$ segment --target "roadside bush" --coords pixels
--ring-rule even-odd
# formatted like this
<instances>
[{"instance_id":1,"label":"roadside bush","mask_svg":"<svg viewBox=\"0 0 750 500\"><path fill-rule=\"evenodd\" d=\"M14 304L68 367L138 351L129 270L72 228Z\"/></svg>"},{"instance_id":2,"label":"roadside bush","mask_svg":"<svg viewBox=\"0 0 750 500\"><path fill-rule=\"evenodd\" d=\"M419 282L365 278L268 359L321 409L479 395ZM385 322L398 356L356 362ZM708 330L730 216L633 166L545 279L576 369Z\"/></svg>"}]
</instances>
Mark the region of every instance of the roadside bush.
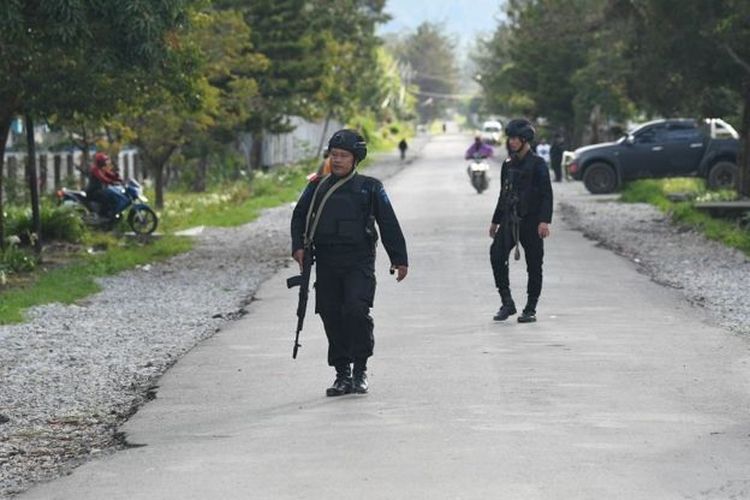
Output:
<instances>
[{"instance_id":1,"label":"roadside bush","mask_svg":"<svg viewBox=\"0 0 750 500\"><path fill-rule=\"evenodd\" d=\"M0 250L0 271L3 275L21 272L28 272L34 270L36 266L36 259L28 252L21 248L15 243L11 242L4 250Z\"/></svg>"},{"instance_id":2,"label":"roadside bush","mask_svg":"<svg viewBox=\"0 0 750 500\"><path fill-rule=\"evenodd\" d=\"M86 233L86 229L80 216L68 207L56 207L46 203L40 207L40 215L43 239L48 240L55 240L76 243L81 241ZM6 220L7 234L18 237L25 244L30 243L33 230L31 209L9 208L7 213Z\"/></svg>"},{"instance_id":3,"label":"roadside bush","mask_svg":"<svg viewBox=\"0 0 750 500\"><path fill-rule=\"evenodd\" d=\"M693 228L701 232L710 239L719 241L728 246L736 248L750 255L750 229L745 221L749 219L747 215L737 220L712 218L709 214L701 212L692 205L696 201L722 201L736 199L731 191L708 191L703 181L699 179L685 178L676 179L646 180L640 180L628 183L624 186L621 197L621 201L634 203L641 202L652 204L668 215L673 221ZM683 193L688 201L673 201L669 199L668 194Z\"/></svg>"}]
</instances>

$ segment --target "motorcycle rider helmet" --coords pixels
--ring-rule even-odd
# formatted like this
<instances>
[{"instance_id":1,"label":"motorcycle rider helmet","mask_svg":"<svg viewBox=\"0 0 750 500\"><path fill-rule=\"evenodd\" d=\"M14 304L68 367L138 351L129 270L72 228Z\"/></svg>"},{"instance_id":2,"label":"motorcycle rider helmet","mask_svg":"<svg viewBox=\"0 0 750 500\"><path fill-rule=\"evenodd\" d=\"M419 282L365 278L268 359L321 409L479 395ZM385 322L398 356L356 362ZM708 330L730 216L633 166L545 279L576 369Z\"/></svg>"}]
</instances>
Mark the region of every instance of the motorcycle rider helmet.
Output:
<instances>
[{"instance_id":1,"label":"motorcycle rider helmet","mask_svg":"<svg viewBox=\"0 0 750 500\"><path fill-rule=\"evenodd\" d=\"M348 129L343 129L334 133L328 144L328 151L334 148L341 149L351 152L354 156L355 160L355 165L361 162L367 156L367 149L364 137L354 130Z\"/></svg>"},{"instance_id":2,"label":"motorcycle rider helmet","mask_svg":"<svg viewBox=\"0 0 750 500\"><path fill-rule=\"evenodd\" d=\"M531 142L534 138L535 134L535 130L529 121L525 119L513 119L505 126L505 134L508 138L513 137L517 137L526 142Z\"/></svg>"},{"instance_id":3,"label":"motorcycle rider helmet","mask_svg":"<svg viewBox=\"0 0 750 500\"><path fill-rule=\"evenodd\" d=\"M95 154L94 158L94 162L96 166L100 168L105 166L109 160L110 159L108 155L107 154L102 152L99 152Z\"/></svg>"}]
</instances>

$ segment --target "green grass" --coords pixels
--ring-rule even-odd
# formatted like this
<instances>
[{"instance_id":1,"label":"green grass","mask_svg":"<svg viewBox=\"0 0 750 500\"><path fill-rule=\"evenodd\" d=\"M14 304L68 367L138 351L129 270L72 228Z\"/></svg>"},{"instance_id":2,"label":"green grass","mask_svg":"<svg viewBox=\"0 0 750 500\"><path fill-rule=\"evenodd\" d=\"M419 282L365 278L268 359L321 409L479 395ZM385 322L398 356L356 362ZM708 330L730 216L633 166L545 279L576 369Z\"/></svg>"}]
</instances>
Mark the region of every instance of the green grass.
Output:
<instances>
[{"instance_id":1,"label":"green grass","mask_svg":"<svg viewBox=\"0 0 750 500\"><path fill-rule=\"evenodd\" d=\"M98 235L92 240L96 248L107 247L105 251L79 257L69 264L35 274L31 282L19 287L3 291L1 295L0 310L0 324L18 323L24 321L23 311L30 307L55 302L68 304L99 291L99 285L95 282L95 278L116 273L139 265L161 260L186 251L193 247L190 239L173 236L165 236L143 244L133 241L127 242L108 235Z\"/></svg>"},{"instance_id":2,"label":"green grass","mask_svg":"<svg viewBox=\"0 0 750 500\"><path fill-rule=\"evenodd\" d=\"M48 269L43 265L24 278L25 284L11 286L0 292L0 324L24 322L23 311L29 307L55 302L70 304L100 290L93 278L109 275L147 263L164 259L189 250L192 246L191 240L174 236L173 232L198 226L230 227L248 223L256 219L264 209L295 201L306 184L306 176L317 170L318 162L312 161L294 167L275 169L268 173L256 173L252 179L217 187L206 193L167 192L165 196L165 208L159 212L159 232L165 234L144 244L117 239L113 234L94 233L86 237L86 247L105 248L104 252L74 257L69 263ZM385 139L379 146L383 148L390 147ZM369 157L360 168L367 168ZM152 192L149 199L154 199Z\"/></svg>"},{"instance_id":3,"label":"green grass","mask_svg":"<svg viewBox=\"0 0 750 500\"><path fill-rule=\"evenodd\" d=\"M300 167L279 169L267 174L259 173L249 182L242 182L217 188L209 193L167 193L164 210L160 212L160 230L168 233L196 226L230 227L248 223L256 219L264 209L295 201L306 183L306 176L317 169L317 164L308 163Z\"/></svg>"},{"instance_id":4,"label":"green grass","mask_svg":"<svg viewBox=\"0 0 750 500\"><path fill-rule=\"evenodd\" d=\"M717 219L694 208L692 201L671 201L666 195L674 193L684 193L692 200L701 201L724 199L732 199L733 194L729 192L712 192L707 190L703 181L698 179L679 179L649 180L641 180L626 184L622 193L621 200L625 202L645 202L656 206L662 211L671 216L672 220L703 232L709 238L721 242L726 245L743 251L746 255L750 256L750 227L742 220Z\"/></svg>"}]
</instances>

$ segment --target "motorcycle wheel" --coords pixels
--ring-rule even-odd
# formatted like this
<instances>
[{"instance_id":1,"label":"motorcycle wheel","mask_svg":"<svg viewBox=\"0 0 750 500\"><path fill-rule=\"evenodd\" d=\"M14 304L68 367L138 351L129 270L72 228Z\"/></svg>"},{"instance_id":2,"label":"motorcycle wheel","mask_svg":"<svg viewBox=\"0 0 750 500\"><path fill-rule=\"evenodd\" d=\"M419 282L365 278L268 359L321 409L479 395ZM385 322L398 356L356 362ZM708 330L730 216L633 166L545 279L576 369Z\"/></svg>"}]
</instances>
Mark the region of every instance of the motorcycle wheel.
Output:
<instances>
[{"instance_id":1,"label":"motorcycle wheel","mask_svg":"<svg viewBox=\"0 0 750 500\"><path fill-rule=\"evenodd\" d=\"M472 184L478 194L481 194L486 187L483 178L479 176L473 176L472 179Z\"/></svg>"},{"instance_id":2,"label":"motorcycle wheel","mask_svg":"<svg viewBox=\"0 0 750 500\"><path fill-rule=\"evenodd\" d=\"M127 221L132 230L139 235L147 235L154 232L158 224L158 217L154 211L148 207L140 206L130 210Z\"/></svg>"}]
</instances>

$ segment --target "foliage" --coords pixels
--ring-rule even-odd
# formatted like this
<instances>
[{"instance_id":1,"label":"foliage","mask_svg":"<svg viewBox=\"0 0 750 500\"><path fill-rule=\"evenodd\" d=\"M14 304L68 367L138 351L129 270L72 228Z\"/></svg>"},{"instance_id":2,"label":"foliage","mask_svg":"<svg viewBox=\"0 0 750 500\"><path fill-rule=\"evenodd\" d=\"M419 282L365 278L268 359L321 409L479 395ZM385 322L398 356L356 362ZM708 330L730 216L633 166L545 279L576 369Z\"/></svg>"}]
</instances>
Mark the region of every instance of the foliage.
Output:
<instances>
[{"instance_id":1,"label":"foliage","mask_svg":"<svg viewBox=\"0 0 750 500\"><path fill-rule=\"evenodd\" d=\"M533 119L545 118L552 128L564 131L569 144L602 141L609 125L620 124L631 118L653 116L722 117L741 126L744 148L741 160L741 194L750 195L750 38L750 3L743 0L719 0L707 3L698 0L509 0L506 5L507 20L500 24L493 37L483 43L484 51L478 57L486 109L505 114L521 114Z\"/></svg>"},{"instance_id":2,"label":"foliage","mask_svg":"<svg viewBox=\"0 0 750 500\"><path fill-rule=\"evenodd\" d=\"M418 106L420 120L423 124L443 116L449 102L446 98L455 93L458 85L458 70L455 53L455 41L445 33L445 26L428 22L424 22L417 27L416 31L396 43L394 49L396 57L409 65L409 73L413 75L408 83L412 83L418 87L418 94L420 102Z\"/></svg>"},{"instance_id":3,"label":"foliage","mask_svg":"<svg viewBox=\"0 0 750 500\"><path fill-rule=\"evenodd\" d=\"M77 114L98 118L112 114L120 102L129 102L142 94L143 86L158 82L173 89L183 88L191 81L190 54L183 51L178 42L180 33L188 28L187 13L197 0L160 0L124 3L114 0L53 0L41 2L22 2L14 0L4 2L0 7L0 167L5 159L3 154L10 121L18 114L60 120L70 119ZM0 200L0 242L4 241L4 226ZM2 179L0 175L0 194L2 190Z\"/></svg>"},{"instance_id":4,"label":"foliage","mask_svg":"<svg viewBox=\"0 0 750 500\"><path fill-rule=\"evenodd\" d=\"M543 117L551 123L552 128L564 130L569 137L581 135L583 127L587 125L593 112L620 118L629 114L630 107L619 77L624 70L611 32L600 27L604 15L603 2L596 0L538 0L534 1L512 0L506 6L508 21L500 24L492 38L483 42L483 50L477 57L481 73L480 80L490 112L507 115L521 115L534 119Z\"/></svg>"},{"instance_id":5,"label":"foliage","mask_svg":"<svg viewBox=\"0 0 750 500\"><path fill-rule=\"evenodd\" d=\"M262 209L296 200L306 181L306 175L318 168L311 163L298 167L274 169L268 173L254 172L251 182L243 181L217 186L209 193L173 193L171 199L167 201L161 215L160 226L166 231L170 232L201 225L223 227L249 223L257 217Z\"/></svg>"},{"instance_id":6,"label":"foliage","mask_svg":"<svg viewBox=\"0 0 750 500\"><path fill-rule=\"evenodd\" d=\"M145 244L134 241L100 240L98 246L102 248L102 242L109 242L105 252L97 252L83 255L77 263L67 266L55 268L38 275L33 283L23 287L0 291L0 324L23 322L23 310L36 305L57 302L68 304L101 290L94 278L112 274L144 264L165 259L188 250L192 244L189 239L170 236L165 236Z\"/></svg>"},{"instance_id":7,"label":"foliage","mask_svg":"<svg viewBox=\"0 0 750 500\"><path fill-rule=\"evenodd\" d=\"M29 272L35 270L37 263L36 258L33 253L20 247L17 243L11 243L2 250L0 250L0 274L4 282L7 275L14 273Z\"/></svg>"},{"instance_id":8,"label":"foliage","mask_svg":"<svg viewBox=\"0 0 750 500\"><path fill-rule=\"evenodd\" d=\"M63 241L77 243L83 240L86 230L79 214L67 207L56 207L49 203L42 203L40 213L43 238L47 240ZM32 217L31 210L13 206L7 208L7 228L9 235L18 237L22 241L28 243L32 237L33 233Z\"/></svg>"},{"instance_id":9,"label":"foliage","mask_svg":"<svg viewBox=\"0 0 750 500\"><path fill-rule=\"evenodd\" d=\"M705 186L703 182L695 179L667 179L663 180L641 180L625 184L621 197L622 201L632 203L640 202L649 203L656 206L662 211L670 215L673 220L704 233L708 238L719 241L727 245L738 249L750 255L750 227L741 220L733 221L713 218L709 215L694 208L692 201L672 202L667 196L670 192L691 193L698 198L705 193Z\"/></svg>"}]
</instances>

